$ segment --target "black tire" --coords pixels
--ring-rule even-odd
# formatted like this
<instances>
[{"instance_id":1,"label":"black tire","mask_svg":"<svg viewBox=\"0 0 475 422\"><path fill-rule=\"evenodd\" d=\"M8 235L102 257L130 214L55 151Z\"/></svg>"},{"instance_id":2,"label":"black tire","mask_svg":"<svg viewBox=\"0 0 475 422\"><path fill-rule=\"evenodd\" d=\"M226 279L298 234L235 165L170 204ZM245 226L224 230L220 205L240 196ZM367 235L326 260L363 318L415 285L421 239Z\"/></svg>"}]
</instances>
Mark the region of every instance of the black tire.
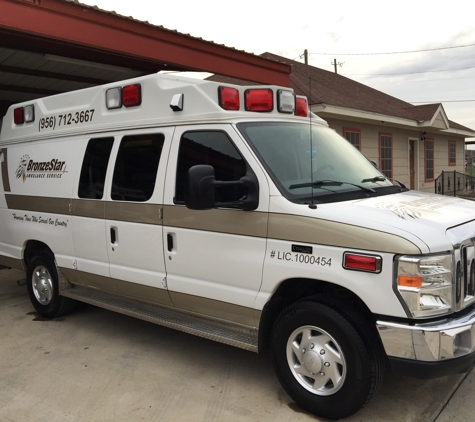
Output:
<instances>
[{"instance_id":1,"label":"black tire","mask_svg":"<svg viewBox=\"0 0 475 422\"><path fill-rule=\"evenodd\" d=\"M47 252L40 252L30 262L27 269L27 288L31 303L40 315L47 318L54 318L68 313L72 311L77 301L59 295L58 275L53 258Z\"/></svg>"},{"instance_id":2,"label":"black tire","mask_svg":"<svg viewBox=\"0 0 475 422\"><path fill-rule=\"evenodd\" d=\"M344 313L337 312L335 307L315 302L306 301L295 303L284 309L275 322L271 337L273 363L275 371L283 387L292 399L304 409L316 415L331 419L345 418L355 413L368 402L380 386L384 373L385 363L381 344L371 328L370 324L356 312L343 305Z\"/></svg>"}]
</instances>

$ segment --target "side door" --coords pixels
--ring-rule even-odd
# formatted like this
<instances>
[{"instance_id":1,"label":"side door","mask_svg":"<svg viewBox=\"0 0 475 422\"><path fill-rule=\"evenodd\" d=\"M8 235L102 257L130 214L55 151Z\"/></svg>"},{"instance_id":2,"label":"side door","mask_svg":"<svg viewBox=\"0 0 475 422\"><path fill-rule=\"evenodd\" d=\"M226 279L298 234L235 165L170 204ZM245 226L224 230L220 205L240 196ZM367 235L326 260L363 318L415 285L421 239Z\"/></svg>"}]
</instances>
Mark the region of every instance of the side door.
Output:
<instances>
[{"instance_id":1,"label":"side door","mask_svg":"<svg viewBox=\"0 0 475 422\"><path fill-rule=\"evenodd\" d=\"M255 300L261 284L266 245L269 199L269 191L266 177L246 144L231 125L213 125L204 131L203 126L177 127L171 149L165 190L164 211L164 238L168 288L174 305L182 309L254 327L256 322L253 309ZM248 170L254 173L259 183L259 207L253 211L247 211L227 205L208 210L190 210L183 204L188 168L199 164L211 165L215 169L216 180L229 181L239 180ZM239 199L244 193L240 186L216 188L216 200L228 204Z\"/></svg>"},{"instance_id":2,"label":"side door","mask_svg":"<svg viewBox=\"0 0 475 422\"><path fill-rule=\"evenodd\" d=\"M105 228L108 258L110 266L110 277L117 293L155 303L170 305L172 304L166 288L162 222L163 206L163 191L169 146L173 133L173 127L154 130L136 131L119 136L112 154L113 165L109 174L107 198L105 205Z\"/></svg>"},{"instance_id":3,"label":"side door","mask_svg":"<svg viewBox=\"0 0 475 422\"><path fill-rule=\"evenodd\" d=\"M110 159L115 139L114 135L109 134L102 136L93 136L85 139L84 155L79 163L80 167L80 172L76 181L72 199L72 223L74 255L74 270L64 269L66 275L70 281L103 290L116 291L110 279L109 264L106 241L105 202L106 177L110 164Z\"/></svg>"}]
</instances>

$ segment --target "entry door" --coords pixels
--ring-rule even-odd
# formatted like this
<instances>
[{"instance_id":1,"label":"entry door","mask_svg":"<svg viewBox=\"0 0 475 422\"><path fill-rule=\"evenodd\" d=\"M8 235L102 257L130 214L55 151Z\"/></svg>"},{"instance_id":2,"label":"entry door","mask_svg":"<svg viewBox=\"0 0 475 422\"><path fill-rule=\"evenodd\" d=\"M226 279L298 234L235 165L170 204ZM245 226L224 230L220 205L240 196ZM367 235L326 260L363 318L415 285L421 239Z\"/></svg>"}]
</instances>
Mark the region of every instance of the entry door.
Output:
<instances>
[{"instance_id":1,"label":"entry door","mask_svg":"<svg viewBox=\"0 0 475 422\"><path fill-rule=\"evenodd\" d=\"M175 133L170 156L165 193L164 224L164 238L168 288L174 305L179 308L247 325L255 325L253 306L261 284L266 242L269 198L267 181L243 140L237 134L231 125L213 125L211 130L203 130L202 126L177 128ZM190 210L184 204L184 193L188 168L198 164L208 164L215 169L216 179L225 181L238 180L248 171L253 171L259 181L259 208L254 211L245 211L228 205L209 210ZM239 186L216 189L216 200L222 203L230 203L245 194Z\"/></svg>"},{"instance_id":2,"label":"entry door","mask_svg":"<svg viewBox=\"0 0 475 422\"><path fill-rule=\"evenodd\" d=\"M410 139L409 144L409 167L410 185L410 189L413 190L415 189L415 175L416 171L415 164L415 141Z\"/></svg>"},{"instance_id":3,"label":"entry door","mask_svg":"<svg viewBox=\"0 0 475 422\"><path fill-rule=\"evenodd\" d=\"M163 190L165 175L167 154L173 131L168 128L159 131L143 131L120 136L112 155L114 159L113 172L109 172L110 187L105 207L107 252L109 259L111 279L117 292L127 296L162 304L172 305L166 289L164 255L162 236Z\"/></svg>"},{"instance_id":4,"label":"entry door","mask_svg":"<svg viewBox=\"0 0 475 422\"><path fill-rule=\"evenodd\" d=\"M68 272L67 276L71 281L103 290L114 291L114 287L110 280L108 252L107 254L105 214L105 199L106 175L110 166L110 157L114 142L114 136L96 136L85 140L85 153L82 159L81 170L74 189L72 204L72 218L73 242L75 258L74 263L75 271Z\"/></svg>"}]
</instances>

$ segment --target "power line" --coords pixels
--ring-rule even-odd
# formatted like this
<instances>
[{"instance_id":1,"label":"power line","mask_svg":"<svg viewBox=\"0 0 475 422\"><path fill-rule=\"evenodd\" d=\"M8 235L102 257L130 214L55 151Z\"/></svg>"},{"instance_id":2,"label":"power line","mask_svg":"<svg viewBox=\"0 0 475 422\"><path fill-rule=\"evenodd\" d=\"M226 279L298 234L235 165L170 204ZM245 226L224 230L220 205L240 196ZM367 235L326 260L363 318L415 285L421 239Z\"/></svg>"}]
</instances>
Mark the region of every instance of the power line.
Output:
<instances>
[{"instance_id":1,"label":"power line","mask_svg":"<svg viewBox=\"0 0 475 422\"><path fill-rule=\"evenodd\" d=\"M448 69L432 70L422 71L412 72L392 73L370 74L347 74L344 76L379 76L398 75L417 74L426 73L445 72L450 71L454 71L470 69L474 69L475 67L470 67L458 68Z\"/></svg>"},{"instance_id":2,"label":"power line","mask_svg":"<svg viewBox=\"0 0 475 422\"><path fill-rule=\"evenodd\" d=\"M429 49L425 49L408 51L387 52L373 53L307 53L313 55L352 55L356 56L371 55L383 55L400 54L404 54L424 52L436 51L452 49L470 47L475 46L475 43L469 44L456 46L442 47Z\"/></svg>"},{"instance_id":3,"label":"power line","mask_svg":"<svg viewBox=\"0 0 475 422\"><path fill-rule=\"evenodd\" d=\"M407 101L407 102L415 104L420 103L452 103L471 102L475 102L475 99L471 99L472 100L439 100L421 101Z\"/></svg>"}]
</instances>

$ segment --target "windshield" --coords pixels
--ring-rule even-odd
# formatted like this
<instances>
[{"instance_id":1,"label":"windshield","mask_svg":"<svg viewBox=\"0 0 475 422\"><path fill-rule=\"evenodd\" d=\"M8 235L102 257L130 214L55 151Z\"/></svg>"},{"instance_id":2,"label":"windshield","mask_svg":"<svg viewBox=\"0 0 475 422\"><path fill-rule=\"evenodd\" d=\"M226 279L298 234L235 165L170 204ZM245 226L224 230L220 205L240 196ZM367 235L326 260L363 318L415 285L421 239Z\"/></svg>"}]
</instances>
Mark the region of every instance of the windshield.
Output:
<instances>
[{"instance_id":1,"label":"windshield","mask_svg":"<svg viewBox=\"0 0 475 422\"><path fill-rule=\"evenodd\" d=\"M357 198L373 193L377 193L378 188L400 188L395 186L369 161L354 147L347 141L330 128L306 125L288 122L261 122L259 123L241 123L237 126L259 157L284 196L293 201L308 203L312 197L318 202L352 199L351 195L341 195L350 192L357 192ZM338 193L339 198L327 198Z\"/></svg>"}]
</instances>

